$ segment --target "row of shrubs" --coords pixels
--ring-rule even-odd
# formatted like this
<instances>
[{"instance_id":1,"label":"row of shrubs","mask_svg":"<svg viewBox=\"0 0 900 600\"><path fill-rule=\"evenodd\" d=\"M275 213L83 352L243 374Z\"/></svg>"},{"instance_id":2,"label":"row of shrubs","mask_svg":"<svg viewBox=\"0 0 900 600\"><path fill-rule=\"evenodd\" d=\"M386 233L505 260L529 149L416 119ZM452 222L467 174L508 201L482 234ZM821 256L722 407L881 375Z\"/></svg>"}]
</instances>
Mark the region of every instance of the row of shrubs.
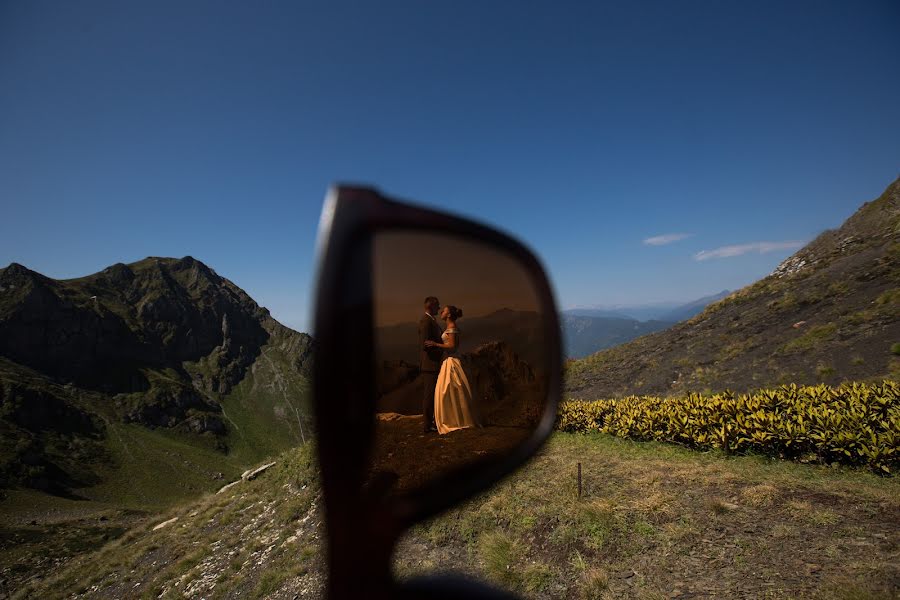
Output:
<instances>
[{"instance_id":1,"label":"row of shrubs","mask_svg":"<svg viewBox=\"0 0 900 600\"><path fill-rule=\"evenodd\" d=\"M557 429L569 432L602 432L633 439L671 442L699 449L719 448L729 453L755 453L808 462L837 463L869 467L884 474L896 473L900 464L900 382L885 381L879 384L848 383L837 386L790 386L744 394L727 392L711 395L692 393L686 396L665 398L646 396L594 401L571 400L563 403L558 413Z\"/></svg>"}]
</instances>

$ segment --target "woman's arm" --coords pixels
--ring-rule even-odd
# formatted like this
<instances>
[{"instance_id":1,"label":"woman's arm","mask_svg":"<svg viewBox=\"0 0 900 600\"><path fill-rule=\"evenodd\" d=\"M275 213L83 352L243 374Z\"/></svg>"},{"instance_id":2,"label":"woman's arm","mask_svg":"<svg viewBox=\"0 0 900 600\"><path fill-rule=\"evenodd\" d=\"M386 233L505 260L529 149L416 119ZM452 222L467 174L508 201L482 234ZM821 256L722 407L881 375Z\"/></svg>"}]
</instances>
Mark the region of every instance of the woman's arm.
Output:
<instances>
[{"instance_id":1,"label":"woman's arm","mask_svg":"<svg viewBox=\"0 0 900 600\"><path fill-rule=\"evenodd\" d=\"M448 350L454 350L457 346L457 333L448 333L448 339L447 343L439 343L428 340L424 342L426 347L438 348Z\"/></svg>"}]
</instances>

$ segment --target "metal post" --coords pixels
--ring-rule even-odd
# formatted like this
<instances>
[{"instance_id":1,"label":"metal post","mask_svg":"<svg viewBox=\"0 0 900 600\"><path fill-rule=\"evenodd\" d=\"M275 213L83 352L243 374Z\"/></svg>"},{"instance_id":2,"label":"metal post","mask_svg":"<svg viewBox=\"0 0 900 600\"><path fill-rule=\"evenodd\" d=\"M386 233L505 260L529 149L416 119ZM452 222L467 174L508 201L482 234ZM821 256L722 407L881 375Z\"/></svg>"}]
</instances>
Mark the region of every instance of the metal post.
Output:
<instances>
[{"instance_id":1,"label":"metal post","mask_svg":"<svg viewBox=\"0 0 900 600\"><path fill-rule=\"evenodd\" d=\"M578 498L582 498L582 466L579 461L577 464L577 480L578 494Z\"/></svg>"}]
</instances>

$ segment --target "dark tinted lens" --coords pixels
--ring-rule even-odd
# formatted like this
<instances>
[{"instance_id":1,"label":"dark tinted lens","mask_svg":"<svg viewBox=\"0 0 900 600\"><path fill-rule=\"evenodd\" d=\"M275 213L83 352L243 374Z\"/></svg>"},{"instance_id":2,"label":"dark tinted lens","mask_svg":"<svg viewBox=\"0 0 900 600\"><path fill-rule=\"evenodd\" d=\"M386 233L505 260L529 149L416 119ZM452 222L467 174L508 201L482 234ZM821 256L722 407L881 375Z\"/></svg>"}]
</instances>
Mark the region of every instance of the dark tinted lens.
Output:
<instances>
[{"instance_id":1,"label":"dark tinted lens","mask_svg":"<svg viewBox=\"0 0 900 600\"><path fill-rule=\"evenodd\" d=\"M375 367L377 384L376 429L370 476L396 492L410 490L468 464L500 458L532 435L544 411L548 389L549 359L544 343L545 319L531 274L512 256L477 241L439 234L397 231L380 233L374 239L373 258Z\"/></svg>"}]
</instances>

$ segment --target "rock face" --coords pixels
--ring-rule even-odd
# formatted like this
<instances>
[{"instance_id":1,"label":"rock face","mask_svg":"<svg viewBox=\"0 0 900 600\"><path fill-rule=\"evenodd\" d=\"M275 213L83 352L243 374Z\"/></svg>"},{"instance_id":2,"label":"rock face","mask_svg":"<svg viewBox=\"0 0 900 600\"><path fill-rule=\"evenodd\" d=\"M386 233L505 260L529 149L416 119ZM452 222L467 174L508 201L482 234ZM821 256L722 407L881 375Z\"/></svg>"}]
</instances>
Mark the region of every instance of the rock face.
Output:
<instances>
[{"instance_id":1,"label":"rock face","mask_svg":"<svg viewBox=\"0 0 900 600\"><path fill-rule=\"evenodd\" d=\"M542 412L547 393L544 379L537 376L532 366L525 362L504 342L491 342L478 347L474 352L462 355L461 361L473 390L474 401L479 421L485 425L524 427L536 426Z\"/></svg>"},{"instance_id":2,"label":"rock face","mask_svg":"<svg viewBox=\"0 0 900 600\"><path fill-rule=\"evenodd\" d=\"M51 446L45 432L66 436L74 447L74 438L103 436L105 419L152 428L167 428L186 434L214 436L220 449L228 448L226 438L239 425L224 416L221 402L254 372L253 366L262 360L264 373L282 384L276 392L287 399L293 390L284 381L301 381L309 375L313 345L310 337L282 326L240 288L191 256L179 259L151 257L132 264L115 264L96 274L72 280L54 280L14 263L0 271L0 422L5 440L0 445L0 485L30 482L13 463L22 456L17 447L41 448ZM256 393L271 382L248 385ZM51 460L45 452L42 457L60 466L60 457ZM305 415L295 415L301 427ZM285 414L293 411L275 407Z\"/></svg>"},{"instance_id":3,"label":"rock face","mask_svg":"<svg viewBox=\"0 0 900 600\"><path fill-rule=\"evenodd\" d=\"M265 326L270 316L239 288L190 256L180 260L149 258L132 265L117 264L89 277L58 282L13 263L0 276L0 288L5 288L0 306L0 355L63 381L71 381L80 387L110 392L134 392L149 389L144 370L176 367L185 362L214 357L216 367L207 386L223 394L236 382L269 336Z\"/></svg>"},{"instance_id":4,"label":"rock face","mask_svg":"<svg viewBox=\"0 0 900 600\"><path fill-rule=\"evenodd\" d=\"M900 377L900 359L890 349L900 338L900 179L889 186L879 198L865 204L838 229L825 232L783 262L769 276L708 306L702 313L671 328L567 364L567 390L570 397L593 398L640 394L680 394L689 391L747 390L786 383L809 384Z\"/></svg>"}]
</instances>

